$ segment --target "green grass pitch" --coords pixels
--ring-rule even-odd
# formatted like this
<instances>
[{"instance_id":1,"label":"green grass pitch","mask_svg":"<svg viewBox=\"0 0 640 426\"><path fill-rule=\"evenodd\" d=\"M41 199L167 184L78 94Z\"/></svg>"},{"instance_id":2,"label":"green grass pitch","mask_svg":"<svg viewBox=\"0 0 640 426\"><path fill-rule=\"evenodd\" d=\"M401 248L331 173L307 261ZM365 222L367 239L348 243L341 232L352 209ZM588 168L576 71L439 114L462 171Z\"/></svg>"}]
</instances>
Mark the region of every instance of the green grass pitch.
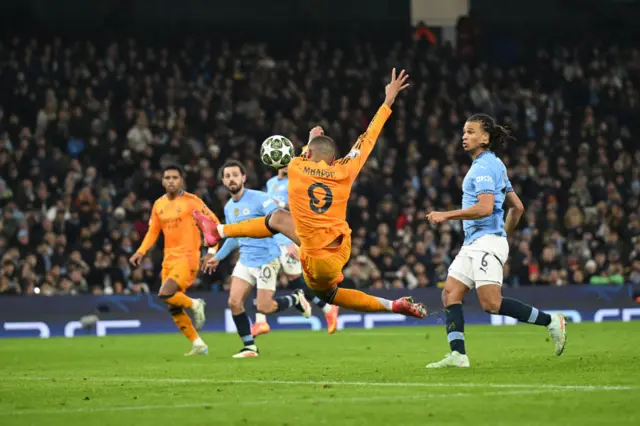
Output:
<instances>
[{"instance_id":1,"label":"green grass pitch","mask_svg":"<svg viewBox=\"0 0 640 426\"><path fill-rule=\"evenodd\" d=\"M591 425L640 424L640 323L569 324L569 341L564 356L556 357L544 329L525 325L497 327L469 326L466 331L467 345L472 365L470 369L425 370L426 363L440 359L448 348L443 327L386 328L371 330L342 330L331 337L323 332L297 331L274 332L258 339L261 358L236 360L229 357L242 346L236 335L204 334L210 349L209 357L183 357L190 345L181 335L116 336L101 338L8 339L0 341L0 426L55 425L74 426L248 425L306 426L311 425L519 425Z\"/></svg>"}]
</instances>

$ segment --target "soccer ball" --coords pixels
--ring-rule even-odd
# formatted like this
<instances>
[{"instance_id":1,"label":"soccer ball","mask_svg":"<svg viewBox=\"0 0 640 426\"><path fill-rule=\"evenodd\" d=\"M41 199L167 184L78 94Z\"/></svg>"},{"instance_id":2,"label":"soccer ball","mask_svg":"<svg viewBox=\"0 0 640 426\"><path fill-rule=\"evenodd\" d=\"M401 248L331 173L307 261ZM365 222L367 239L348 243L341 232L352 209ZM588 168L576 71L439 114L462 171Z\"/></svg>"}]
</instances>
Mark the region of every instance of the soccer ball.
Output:
<instances>
[{"instance_id":1,"label":"soccer ball","mask_svg":"<svg viewBox=\"0 0 640 426\"><path fill-rule=\"evenodd\" d=\"M294 156L294 147L291 141L286 137L279 135L273 135L265 140L262 144L260 152L260 156L264 164L273 168L278 169L286 167Z\"/></svg>"}]
</instances>

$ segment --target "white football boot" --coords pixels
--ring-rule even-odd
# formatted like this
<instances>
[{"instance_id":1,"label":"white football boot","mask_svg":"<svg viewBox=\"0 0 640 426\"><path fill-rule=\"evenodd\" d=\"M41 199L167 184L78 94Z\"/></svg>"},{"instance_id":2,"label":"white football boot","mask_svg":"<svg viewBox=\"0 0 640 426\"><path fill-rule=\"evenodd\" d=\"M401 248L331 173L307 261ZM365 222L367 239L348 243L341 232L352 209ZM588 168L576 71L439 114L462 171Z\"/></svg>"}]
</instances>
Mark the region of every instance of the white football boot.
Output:
<instances>
[{"instance_id":1,"label":"white football boot","mask_svg":"<svg viewBox=\"0 0 640 426\"><path fill-rule=\"evenodd\" d=\"M231 357L234 358L247 358L258 357L259 355L259 351L255 345L251 345L245 347L236 354Z\"/></svg>"},{"instance_id":2,"label":"white football boot","mask_svg":"<svg viewBox=\"0 0 640 426\"><path fill-rule=\"evenodd\" d=\"M199 337L197 340L193 342L192 347L190 351L184 354L186 356L203 355L207 355L208 353L208 347Z\"/></svg>"},{"instance_id":3,"label":"white football boot","mask_svg":"<svg viewBox=\"0 0 640 426\"><path fill-rule=\"evenodd\" d=\"M564 351L567 339L566 322L566 318L563 314L559 313L551 314L551 322L548 327L547 326L550 335L555 343L555 355L560 356Z\"/></svg>"},{"instance_id":4,"label":"white football boot","mask_svg":"<svg viewBox=\"0 0 640 426\"><path fill-rule=\"evenodd\" d=\"M429 369L442 368L455 367L462 368L466 368L470 367L469 357L465 354L461 354L457 351L453 351L453 352L446 354L444 358L440 361L429 364L425 367Z\"/></svg>"},{"instance_id":5,"label":"white football boot","mask_svg":"<svg viewBox=\"0 0 640 426\"><path fill-rule=\"evenodd\" d=\"M301 313L304 318L310 318L312 313L312 309L310 304L307 300L302 289L297 289L292 294L295 299L294 302L294 307Z\"/></svg>"},{"instance_id":6,"label":"white football boot","mask_svg":"<svg viewBox=\"0 0 640 426\"><path fill-rule=\"evenodd\" d=\"M206 302L202 299L195 299L192 308L194 319L195 324L194 325L196 330L201 330L205 323L206 319L205 312Z\"/></svg>"}]
</instances>

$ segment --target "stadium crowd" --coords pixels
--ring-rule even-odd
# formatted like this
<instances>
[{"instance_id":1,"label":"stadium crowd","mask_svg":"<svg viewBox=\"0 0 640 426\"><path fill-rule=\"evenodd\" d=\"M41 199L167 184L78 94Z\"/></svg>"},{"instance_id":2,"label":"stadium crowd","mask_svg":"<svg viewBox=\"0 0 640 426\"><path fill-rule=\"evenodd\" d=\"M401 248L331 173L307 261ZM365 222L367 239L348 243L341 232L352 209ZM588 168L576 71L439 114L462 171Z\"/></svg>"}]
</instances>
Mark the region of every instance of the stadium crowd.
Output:
<instances>
[{"instance_id":1,"label":"stadium crowd","mask_svg":"<svg viewBox=\"0 0 640 426\"><path fill-rule=\"evenodd\" d=\"M340 44L319 40L295 41L295 47L188 40L163 47L131 39L102 44L79 40L13 38L0 46L0 294L138 293L158 289L162 244L144 259L141 269L132 269L127 260L145 235L152 201L163 194L160 169L171 161L185 165L187 189L201 197L220 217L227 194L216 174L225 159L240 159L248 166L248 187L261 188L273 172L262 165L257 155L261 141L273 133L288 136L300 149L311 126L321 125L346 154L382 100L384 80L392 66L405 67L411 75L412 88L398 100L383 136L353 190L348 216L353 232L353 256L345 272L347 285L358 287L420 287L441 285L448 266L462 243L461 224L454 221L434 228L424 218L430 210L452 209L461 202L461 182L471 162L461 149L461 127L471 112L487 112L509 127L518 140L500 154L527 211L517 232L509 236L512 251L505 273L508 286L640 283L640 193L639 104L640 51L609 44L529 46L514 67L460 55L447 46L437 48L417 39L389 44L355 40ZM223 289L232 266L227 262L211 277L200 275L199 288Z\"/></svg>"}]
</instances>

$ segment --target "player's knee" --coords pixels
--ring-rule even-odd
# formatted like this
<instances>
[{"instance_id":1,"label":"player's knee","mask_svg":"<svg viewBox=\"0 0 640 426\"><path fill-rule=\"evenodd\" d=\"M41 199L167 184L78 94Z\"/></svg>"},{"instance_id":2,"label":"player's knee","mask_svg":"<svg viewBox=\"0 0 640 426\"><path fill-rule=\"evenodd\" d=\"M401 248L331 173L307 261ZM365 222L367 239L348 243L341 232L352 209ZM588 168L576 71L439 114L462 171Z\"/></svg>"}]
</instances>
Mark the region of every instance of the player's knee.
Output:
<instances>
[{"instance_id":1,"label":"player's knee","mask_svg":"<svg viewBox=\"0 0 640 426\"><path fill-rule=\"evenodd\" d=\"M241 312L244 310L244 300L241 300L243 299L237 297L231 296L228 300L228 305L231 310L234 314Z\"/></svg>"},{"instance_id":2,"label":"player's knee","mask_svg":"<svg viewBox=\"0 0 640 426\"><path fill-rule=\"evenodd\" d=\"M158 293L158 296L162 299L164 303L169 303L168 300L172 297L174 296L175 292L170 292L161 288Z\"/></svg>"},{"instance_id":3,"label":"player's knee","mask_svg":"<svg viewBox=\"0 0 640 426\"><path fill-rule=\"evenodd\" d=\"M286 223L288 219L289 213L283 210L274 210L269 216L267 225L271 228L276 229L282 228Z\"/></svg>"},{"instance_id":4,"label":"player's knee","mask_svg":"<svg viewBox=\"0 0 640 426\"><path fill-rule=\"evenodd\" d=\"M173 316L175 316L181 314L183 311L184 310L180 307L169 305L168 308L169 313Z\"/></svg>"},{"instance_id":5,"label":"player's knee","mask_svg":"<svg viewBox=\"0 0 640 426\"><path fill-rule=\"evenodd\" d=\"M333 300L337 291L337 287L329 290L313 290L313 294L317 297L322 301L328 304L333 304Z\"/></svg>"},{"instance_id":6,"label":"player's knee","mask_svg":"<svg viewBox=\"0 0 640 426\"><path fill-rule=\"evenodd\" d=\"M486 313L495 314L499 312L502 301L502 297L479 297L480 303L483 309Z\"/></svg>"},{"instance_id":7,"label":"player's knee","mask_svg":"<svg viewBox=\"0 0 640 426\"><path fill-rule=\"evenodd\" d=\"M179 289L179 285L175 280L171 279L167 279L161 286L158 293L158 296L164 299L169 298L175 294Z\"/></svg>"},{"instance_id":8,"label":"player's knee","mask_svg":"<svg viewBox=\"0 0 640 426\"><path fill-rule=\"evenodd\" d=\"M449 306L453 304L457 304L462 303L464 296L464 292L459 291L457 288L450 287L445 285L441 295L443 306Z\"/></svg>"}]
</instances>

